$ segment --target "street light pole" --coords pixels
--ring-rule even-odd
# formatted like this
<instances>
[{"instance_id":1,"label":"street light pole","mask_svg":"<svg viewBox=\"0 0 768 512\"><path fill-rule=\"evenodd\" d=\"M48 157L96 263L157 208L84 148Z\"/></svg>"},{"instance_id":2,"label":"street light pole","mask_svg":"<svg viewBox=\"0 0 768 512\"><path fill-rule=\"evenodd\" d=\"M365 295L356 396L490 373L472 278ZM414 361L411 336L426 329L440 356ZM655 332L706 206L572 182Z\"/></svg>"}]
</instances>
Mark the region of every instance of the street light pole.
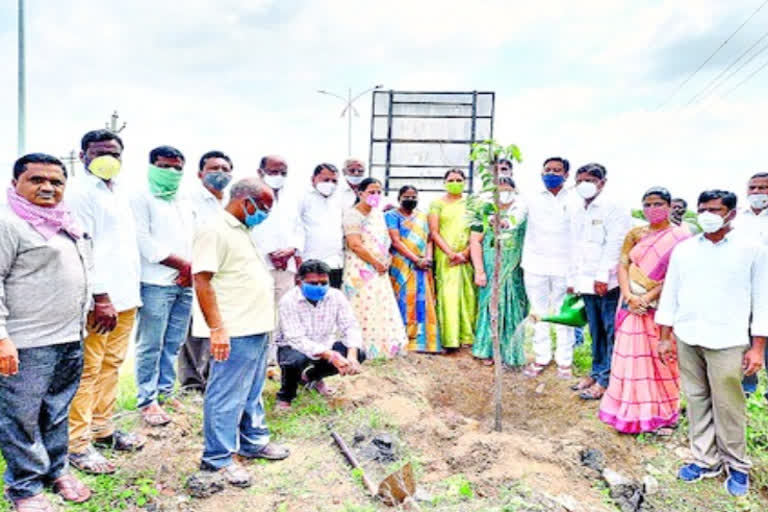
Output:
<instances>
[{"instance_id":1,"label":"street light pole","mask_svg":"<svg viewBox=\"0 0 768 512\"><path fill-rule=\"evenodd\" d=\"M382 88L384 85L377 85L368 89L367 89L353 97L351 88L348 88L348 94L346 98L338 94L324 90L317 90L318 93L334 97L339 99L345 103L345 106L341 113L341 117L347 116L348 118L347 156L352 156L352 115L360 116L354 106L354 102L367 93L374 90Z\"/></svg>"},{"instance_id":2,"label":"street light pole","mask_svg":"<svg viewBox=\"0 0 768 512\"><path fill-rule=\"evenodd\" d=\"M18 123L17 130L17 150L19 155L25 154L26 138L26 95L25 50L25 29L24 0L18 0L18 94L17 119Z\"/></svg>"}]
</instances>

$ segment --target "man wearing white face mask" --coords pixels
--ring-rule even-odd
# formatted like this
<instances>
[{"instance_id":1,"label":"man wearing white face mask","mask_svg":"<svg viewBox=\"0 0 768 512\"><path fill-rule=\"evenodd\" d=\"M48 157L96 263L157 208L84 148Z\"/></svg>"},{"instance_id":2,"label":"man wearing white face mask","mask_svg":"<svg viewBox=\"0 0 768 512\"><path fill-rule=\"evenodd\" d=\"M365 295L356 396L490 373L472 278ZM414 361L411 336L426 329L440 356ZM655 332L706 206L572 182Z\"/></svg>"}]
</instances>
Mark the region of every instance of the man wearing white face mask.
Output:
<instances>
[{"instance_id":1,"label":"man wearing white face mask","mask_svg":"<svg viewBox=\"0 0 768 512\"><path fill-rule=\"evenodd\" d=\"M312 179L312 189L305 194L298 209L304 235L304 248L301 254L302 260L316 259L324 262L332 269L329 275L331 287L341 288L344 262L342 221L343 199L336 193L339 179L339 172L333 164L321 163L314 169Z\"/></svg>"},{"instance_id":2,"label":"man wearing white face mask","mask_svg":"<svg viewBox=\"0 0 768 512\"><path fill-rule=\"evenodd\" d=\"M576 174L576 192L582 199L578 208L574 208L571 218L571 248L572 256L568 279L569 292L580 294L584 300L592 339L592 369L590 374L572 388L585 400L600 399L608 385L614 341L614 322L620 294L618 278L618 266L621 248L624 238L631 227L631 217L628 210L623 208L603 195L607 172L604 166L597 163L590 163L579 168Z\"/></svg>"},{"instance_id":3,"label":"man wearing white face mask","mask_svg":"<svg viewBox=\"0 0 768 512\"><path fill-rule=\"evenodd\" d=\"M349 158L344 161L342 170L347 186L342 186L338 192L343 208L349 208L353 207L357 199L358 189L360 184L365 177L365 165L360 159L354 158Z\"/></svg>"},{"instance_id":4,"label":"man wearing white face mask","mask_svg":"<svg viewBox=\"0 0 768 512\"><path fill-rule=\"evenodd\" d=\"M734 225L738 230L750 233L756 241L761 241L764 246L768 246L768 172L762 172L754 175L749 179L747 190L749 207L745 208L734 221ZM749 395L757 391L758 375L744 377L743 384L744 391ZM768 346L766 352L766 360L768 363ZM768 401L768 391L765 396Z\"/></svg>"},{"instance_id":5,"label":"man wearing white face mask","mask_svg":"<svg viewBox=\"0 0 768 512\"><path fill-rule=\"evenodd\" d=\"M301 263L300 253L304 248L304 233L299 221L297 206L295 202L291 202L284 191L284 185L289 170L284 159L278 156L265 156L261 160L258 172L264 183L272 189L275 199L275 204L269 217L251 230L251 236L261 251L275 282L275 303L279 302L283 295L294 287L296 270Z\"/></svg>"},{"instance_id":6,"label":"man wearing white face mask","mask_svg":"<svg viewBox=\"0 0 768 512\"><path fill-rule=\"evenodd\" d=\"M694 461L679 470L678 477L687 483L717 476L726 470L729 476L725 487L733 496L744 496L749 490L748 472L751 465L747 457L745 395L741 386L742 376L756 374L764 365L764 352L768 328L768 251L750 233L731 228L736 214L737 196L721 189L702 192L698 201L698 222L704 233L678 244L672 253L655 321L662 327L658 355L663 363L678 358L682 385L688 399L689 437ZM752 349L743 333L751 330Z\"/></svg>"}]
</instances>

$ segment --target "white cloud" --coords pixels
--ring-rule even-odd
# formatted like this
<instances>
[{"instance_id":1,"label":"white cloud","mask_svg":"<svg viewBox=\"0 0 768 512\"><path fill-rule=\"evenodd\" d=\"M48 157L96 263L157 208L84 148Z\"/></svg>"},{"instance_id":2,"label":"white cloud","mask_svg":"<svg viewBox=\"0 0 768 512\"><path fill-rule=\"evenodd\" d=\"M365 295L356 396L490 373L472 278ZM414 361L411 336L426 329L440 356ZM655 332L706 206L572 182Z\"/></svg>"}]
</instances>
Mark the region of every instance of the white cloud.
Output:
<instances>
[{"instance_id":1,"label":"white cloud","mask_svg":"<svg viewBox=\"0 0 768 512\"><path fill-rule=\"evenodd\" d=\"M523 188L538 187L540 160L555 153L570 157L575 166L593 160L607 164L615 193L634 202L639 190L651 184L665 184L691 199L704 186L722 185L742 190L747 175L764 168L759 127L752 121L768 114L768 105L759 95L759 76L724 102L715 101L703 111L652 111L684 74L675 63L677 58L694 67L755 8L752 1L701 0L695 9L685 0L642 3L599 0L584 2L545 0L537 2L490 0L475 3L435 1L296 1L240 0L171 2L162 0L29 2L29 148L61 155L75 147L84 131L101 126L115 107L126 120L126 173L141 182L148 150L164 142L179 146L193 164L203 151L216 147L232 154L238 171L254 171L262 153L283 153L292 168L288 186L303 186L316 162L341 161L346 155L346 122L338 117L343 104L314 92L323 88L343 93L349 85L357 91L377 83L400 89L455 90L489 89L497 91L496 136L503 142L520 144L527 159L516 173ZM0 164L7 170L15 156L15 79L5 79L0 86ZM354 154L368 157L369 97L356 105L362 116L354 121ZM0 61L9 63L6 77L15 76L15 26L4 21L0 25ZM751 25L728 48L733 53L748 44ZM679 95L685 100L699 89L692 84ZM13 19L15 11L0 7L2 19ZM691 43L690 56L671 50ZM706 81L716 70L705 70L699 78ZM723 65L731 54L723 52Z\"/></svg>"}]
</instances>

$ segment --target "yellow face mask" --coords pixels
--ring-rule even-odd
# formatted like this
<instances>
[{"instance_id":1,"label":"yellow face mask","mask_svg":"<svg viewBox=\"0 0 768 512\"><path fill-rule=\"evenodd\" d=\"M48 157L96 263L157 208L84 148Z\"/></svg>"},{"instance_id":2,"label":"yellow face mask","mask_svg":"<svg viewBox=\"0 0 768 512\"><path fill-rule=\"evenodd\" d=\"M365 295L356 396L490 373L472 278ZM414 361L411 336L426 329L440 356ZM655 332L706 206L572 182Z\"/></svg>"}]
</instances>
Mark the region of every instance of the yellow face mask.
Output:
<instances>
[{"instance_id":1,"label":"yellow face mask","mask_svg":"<svg viewBox=\"0 0 768 512\"><path fill-rule=\"evenodd\" d=\"M105 180L110 180L116 176L121 170L121 161L110 155L103 155L93 159L88 166L89 171L94 175Z\"/></svg>"}]
</instances>

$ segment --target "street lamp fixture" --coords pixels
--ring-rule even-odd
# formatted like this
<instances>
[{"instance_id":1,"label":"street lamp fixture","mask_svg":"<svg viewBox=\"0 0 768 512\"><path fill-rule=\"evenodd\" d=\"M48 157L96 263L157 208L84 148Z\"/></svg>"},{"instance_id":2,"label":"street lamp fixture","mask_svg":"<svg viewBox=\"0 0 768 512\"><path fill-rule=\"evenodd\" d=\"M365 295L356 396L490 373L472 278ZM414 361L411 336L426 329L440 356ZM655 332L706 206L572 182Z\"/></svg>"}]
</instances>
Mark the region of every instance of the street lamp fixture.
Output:
<instances>
[{"instance_id":1,"label":"street lamp fixture","mask_svg":"<svg viewBox=\"0 0 768 512\"><path fill-rule=\"evenodd\" d=\"M348 128L347 155L351 157L352 151L352 115L359 117L359 113L354 106L354 102L364 95L374 90L380 89L384 86L380 84L365 90L361 92L353 97L351 88L349 88L347 97L331 92L322 89L317 91L318 93L334 97L344 102L345 106L341 113L341 117L347 116L348 120Z\"/></svg>"}]
</instances>

